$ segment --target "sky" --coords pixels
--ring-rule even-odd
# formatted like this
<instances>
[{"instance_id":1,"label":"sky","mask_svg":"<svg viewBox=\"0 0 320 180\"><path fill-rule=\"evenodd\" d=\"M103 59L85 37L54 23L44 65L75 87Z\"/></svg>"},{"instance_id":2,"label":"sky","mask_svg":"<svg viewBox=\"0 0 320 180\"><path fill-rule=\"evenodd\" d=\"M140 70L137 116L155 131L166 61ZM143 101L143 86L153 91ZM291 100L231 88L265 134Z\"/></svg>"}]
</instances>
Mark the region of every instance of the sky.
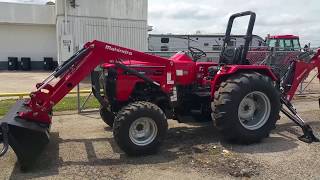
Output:
<instances>
[{"instance_id":1,"label":"sky","mask_svg":"<svg viewBox=\"0 0 320 180\"><path fill-rule=\"evenodd\" d=\"M320 46L320 0L233 0L148 0L148 24L154 27L152 33L157 33L194 34L197 30L203 34L224 33L229 16L234 13L250 10L255 12L257 15L254 31L253 33L258 35L264 38L268 34L274 35L277 34L290 34L299 35L302 46L310 41L312 46ZM245 34L248 18L242 18L235 21L232 34ZM34 3L43 4L49 0L0 0L1 1L13 2Z\"/></svg>"}]
</instances>

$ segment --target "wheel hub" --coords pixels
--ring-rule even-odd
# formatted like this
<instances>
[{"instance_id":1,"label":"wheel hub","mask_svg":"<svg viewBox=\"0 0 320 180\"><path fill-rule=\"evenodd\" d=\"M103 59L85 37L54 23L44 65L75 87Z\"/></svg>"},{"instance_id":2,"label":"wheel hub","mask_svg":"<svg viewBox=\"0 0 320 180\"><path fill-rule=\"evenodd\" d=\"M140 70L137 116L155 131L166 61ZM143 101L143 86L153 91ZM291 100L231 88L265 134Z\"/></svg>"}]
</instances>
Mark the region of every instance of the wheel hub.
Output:
<instances>
[{"instance_id":1,"label":"wheel hub","mask_svg":"<svg viewBox=\"0 0 320 180\"><path fill-rule=\"evenodd\" d=\"M246 98L242 100L240 104L239 111L239 117L241 117L243 119L249 119L253 116L256 109L255 103L253 99L249 98Z\"/></svg>"},{"instance_id":2,"label":"wheel hub","mask_svg":"<svg viewBox=\"0 0 320 180\"><path fill-rule=\"evenodd\" d=\"M142 146L144 146L150 144L155 138L157 134L157 127L153 119L145 117L143 117L135 120L131 125L129 131L129 136L132 142L137 145Z\"/></svg>"},{"instance_id":3,"label":"wheel hub","mask_svg":"<svg viewBox=\"0 0 320 180\"><path fill-rule=\"evenodd\" d=\"M136 128L137 131L142 131L144 127L142 124L138 124Z\"/></svg>"},{"instance_id":4,"label":"wheel hub","mask_svg":"<svg viewBox=\"0 0 320 180\"><path fill-rule=\"evenodd\" d=\"M259 91L255 91L246 95L242 100L239 105L238 112L238 117L240 122L242 126L249 130L254 130L258 129L264 125L267 121L269 118L271 110L271 104L269 99L265 93Z\"/></svg>"}]
</instances>

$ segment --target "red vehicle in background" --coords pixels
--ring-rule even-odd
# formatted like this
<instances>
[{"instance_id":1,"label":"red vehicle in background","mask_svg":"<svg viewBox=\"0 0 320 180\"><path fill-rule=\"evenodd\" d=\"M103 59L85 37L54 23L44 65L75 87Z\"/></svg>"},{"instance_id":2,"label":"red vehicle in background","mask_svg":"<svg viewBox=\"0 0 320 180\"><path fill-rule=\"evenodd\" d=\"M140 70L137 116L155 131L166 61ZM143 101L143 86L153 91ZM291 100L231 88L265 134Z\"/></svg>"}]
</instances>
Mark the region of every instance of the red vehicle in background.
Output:
<instances>
[{"instance_id":1,"label":"red vehicle in background","mask_svg":"<svg viewBox=\"0 0 320 180\"><path fill-rule=\"evenodd\" d=\"M266 38L266 43L268 47L273 47L277 49L279 51L300 51L301 47L299 40L299 36L291 35L271 35L273 36L268 35Z\"/></svg>"},{"instance_id":2,"label":"red vehicle in background","mask_svg":"<svg viewBox=\"0 0 320 180\"><path fill-rule=\"evenodd\" d=\"M269 35L269 33L265 39L265 43L263 47L254 47L250 48L250 50L247 55L247 58L251 64L259 64L265 59L272 54L272 56L276 56L272 59L278 63L276 64L283 64L287 66L291 63L288 63L293 60L296 60L299 54L303 51L306 52L310 50L310 47L306 45L302 50L301 45L299 40L299 36L293 35Z\"/></svg>"}]
</instances>

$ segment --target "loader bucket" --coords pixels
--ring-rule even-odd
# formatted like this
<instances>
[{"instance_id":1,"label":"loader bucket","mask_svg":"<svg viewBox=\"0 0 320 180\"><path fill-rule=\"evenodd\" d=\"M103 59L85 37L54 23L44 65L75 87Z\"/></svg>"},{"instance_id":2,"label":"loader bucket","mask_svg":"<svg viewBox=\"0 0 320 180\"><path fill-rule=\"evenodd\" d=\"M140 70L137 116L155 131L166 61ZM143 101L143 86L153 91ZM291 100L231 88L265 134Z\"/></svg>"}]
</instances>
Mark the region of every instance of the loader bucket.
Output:
<instances>
[{"instance_id":1,"label":"loader bucket","mask_svg":"<svg viewBox=\"0 0 320 180\"><path fill-rule=\"evenodd\" d=\"M9 144L14 151L17 157L19 163L22 170L30 168L44 148L49 141L49 127L46 125L42 125L38 123L22 119L18 115L18 113L27 109L25 105L26 100L18 100L14 106L10 110L6 115L0 122L0 141L3 145L3 150L0 150L0 156L5 154L7 145L8 146Z\"/></svg>"}]
</instances>

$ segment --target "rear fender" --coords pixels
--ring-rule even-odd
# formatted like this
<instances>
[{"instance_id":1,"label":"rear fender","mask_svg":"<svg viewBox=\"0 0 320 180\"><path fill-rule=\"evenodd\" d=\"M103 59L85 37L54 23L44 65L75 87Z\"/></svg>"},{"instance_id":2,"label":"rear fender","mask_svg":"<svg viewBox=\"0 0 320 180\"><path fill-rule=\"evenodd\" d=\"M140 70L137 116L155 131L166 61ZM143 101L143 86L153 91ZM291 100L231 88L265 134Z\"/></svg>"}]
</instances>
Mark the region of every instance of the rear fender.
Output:
<instances>
[{"instance_id":1,"label":"rear fender","mask_svg":"<svg viewBox=\"0 0 320 180\"><path fill-rule=\"evenodd\" d=\"M214 94L218 89L220 86L220 84L231 76L235 74L236 74L244 72L256 72L265 75L269 77L274 81L277 81L278 79L268 66L264 65L224 65L226 66L221 66L220 69L215 76L211 82L211 96L212 100L214 98Z\"/></svg>"}]
</instances>

